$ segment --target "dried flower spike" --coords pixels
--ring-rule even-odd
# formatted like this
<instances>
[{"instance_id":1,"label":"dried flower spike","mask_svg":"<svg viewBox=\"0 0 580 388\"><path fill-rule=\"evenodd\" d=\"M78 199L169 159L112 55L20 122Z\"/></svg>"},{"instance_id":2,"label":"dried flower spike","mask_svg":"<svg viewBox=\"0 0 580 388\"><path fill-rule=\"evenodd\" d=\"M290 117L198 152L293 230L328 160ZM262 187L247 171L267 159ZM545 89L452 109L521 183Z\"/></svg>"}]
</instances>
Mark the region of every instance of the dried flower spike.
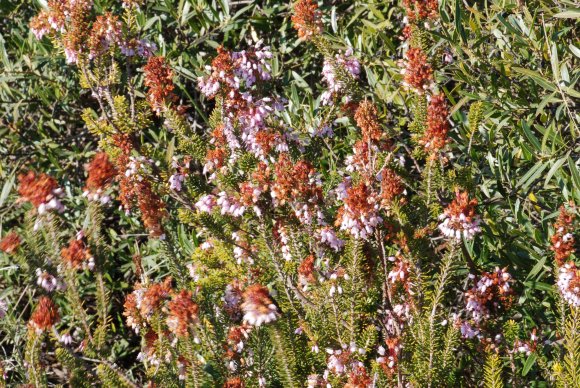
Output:
<instances>
[{"instance_id":1,"label":"dried flower spike","mask_svg":"<svg viewBox=\"0 0 580 388\"><path fill-rule=\"evenodd\" d=\"M43 173L37 174L30 170L27 174L22 174L18 176L19 186L18 190L21 200L31 202L37 209L39 214L42 214L49 210L53 210L62 211L64 208L58 198L64 193L58 186L56 180L52 177Z\"/></svg>"},{"instance_id":2,"label":"dried flower spike","mask_svg":"<svg viewBox=\"0 0 580 388\"><path fill-rule=\"evenodd\" d=\"M144 83L149 89L147 96L147 98L153 110L159 115L168 108L168 106L176 102L178 98L174 92L175 86L173 82L173 72L167 63L164 57L155 56L149 58L148 62L144 67Z\"/></svg>"},{"instance_id":3,"label":"dried flower spike","mask_svg":"<svg viewBox=\"0 0 580 388\"><path fill-rule=\"evenodd\" d=\"M410 48L406 54L405 69L401 70L404 77L404 85L412 88L420 94L424 94L424 91L430 88L433 82L433 71L431 66L428 62L426 54L420 48Z\"/></svg>"},{"instance_id":4,"label":"dried flower spike","mask_svg":"<svg viewBox=\"0 0 580 388\"><path fill-rule=\"evenodd\" d=\"M292 22L294 27L298 32L298 37L305 39L310 39L313 37L322 33L322 28L321 13L318 9L318 5L312 0L299 0L294 6L294 13L292 17Z\"/></svg>"},{"instance_id":5,"label":"dried flower spike","mask_svg":"<svg viewBox=\"0 0 580 388\"><path fill-rule=\"evenodd\" d=\"M444 94L439 94L437 95L431 96L427 114L427 128L423 136L419 142L424 146L426 151L433 154L443 149L448 142L448 137L447 135L450 128L450 124L448 118L449 113Z\"/></svg>"},{"instance_id":6,"label":"dried flower spike","mask_svg":"<svg viewBox=\"0 0 580 388\"><path fill-rule=\"evenodd\" d=\"M371 101L365 100L359 104L354 117L358 126L361 128L363 139L365 142L378 141L380 140L382 132L378 120L376 107Z\"/></svg>"},{"instance_id":7,"label":"dried flower spike","mask_svg":"<svg viewBox=\"0 0 580 388\"><path fill-rule=\"evenodd\" d=\"M30 321L30 325L38 332L40 332L51 329L54 325L60 321L60 317L58 312L58 308L50 298L46 296L42 296L31 317Z\"/></svg>"},{"instance_id":8,"label":"dried flower spike","mask_svg":"<svg viewBox=\"0 0 580 388\"><path fill-rule=\"evenodd\" d=\"M188 329L189 325L196 322L198 318L198 310L199 308L197 304L193 302L192 293L186 290L183 290L174 295L172 300L168 303L169 311L167 322L169 329L178 336L183 337L190 335Z\"/></svg>"},{"instance_id":9,"label":"dried flower spike","mask_svg":"<svg viewBox=\"0 0 580 388\"><path fill-rule=\"evenodd\" d=\"M10 254L14 253L18 248L20 246L21 240L19 236L16 232L13 231L9 233L1 240L0 241L0 251Z\"/></svg>"}]
</instances>

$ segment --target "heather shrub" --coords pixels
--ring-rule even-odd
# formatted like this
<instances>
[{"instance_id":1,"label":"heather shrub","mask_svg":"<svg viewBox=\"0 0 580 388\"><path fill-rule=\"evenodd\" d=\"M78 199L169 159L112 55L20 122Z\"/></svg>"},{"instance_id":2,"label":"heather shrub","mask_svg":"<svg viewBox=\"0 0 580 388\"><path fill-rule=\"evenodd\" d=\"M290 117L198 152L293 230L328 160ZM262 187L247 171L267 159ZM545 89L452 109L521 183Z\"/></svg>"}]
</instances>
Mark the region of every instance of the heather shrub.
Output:
<instances>
[{"instance_id":1,"label":"heather shrub","mask_svg":"<svg viewBox=\"0 0 580 388\"><path fill-rule=\"evenodd\" d=\"M316 2L312 0L243 2L193 0L51 1L37 3L0 1L2 36L0 202L0 364L3 386L208 387L421 387L580 386L580 271L577 266L580 187L578 89L578 9L570 2L440 2L432 0Z\"/></svg>"}]
</instances>

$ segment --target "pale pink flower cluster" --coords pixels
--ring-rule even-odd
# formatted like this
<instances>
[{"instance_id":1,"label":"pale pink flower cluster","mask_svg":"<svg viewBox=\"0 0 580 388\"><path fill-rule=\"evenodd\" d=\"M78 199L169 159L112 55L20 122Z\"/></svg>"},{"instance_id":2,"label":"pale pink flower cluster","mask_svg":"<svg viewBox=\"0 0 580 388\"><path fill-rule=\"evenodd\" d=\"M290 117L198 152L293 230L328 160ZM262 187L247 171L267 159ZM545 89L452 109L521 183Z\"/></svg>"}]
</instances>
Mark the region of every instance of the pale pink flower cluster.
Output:
<instances>
[{"instance_id":1,"label":"pale pink flower cluster","mask_svg":"<svg viewBox=\"0 0 580 388\"><path fill-rule=\"evenodd\" d=\"M341 230L346 230L350 232L356 239L363 239L365 240L373 233L375 228L382 222L382 218L376 213L373 213L367 216L363 215L359 218L353 218L347 213L342 220L341 226ZM376 206L377 210L378 210L378 205Z\"/></svg>"},{"instance_id":2,"label":"pale pink flower cluster","mask_svg":"<svg viewBox=\"0 0 580 388\"><path fill-rule=\"evenodd\" d=\"M272 53L268 46L262 46L263 42L261 39L254 46L252 50L252 56L249 56L246 50L232 53L232 58L235 62L237 66L234 72L245 84L246 87L250 87L255 84L257 79L264 81L271 79L271 67L267 60L272 59Z\"/></svg>"},{"instance_id":3,"label":"pale pink flower cluster","mask_svg":"<svg viewBox=\"0 0 580 388\"><path fill-rule=\"evenodd\" d=\"M471 222L467 221L462 213L459 217L453 216L449 217L445 214L443 214L438 218L443 221L438 227L441 232L446 236L460 241L462 236L469 240L473 238L477 233L481 232L481 228L480 226L481 220L478 216ZM460 227L452 227L450 226L453 222L460 225Z\"/></svg>"},{"instance_id":4,"label":"pale pink flower cluster","mask_svg":"<svg viewBox=\"0 0 580 388\"><path fill-rule=\"evenodd\" d=\"M460 331L463 338L471 339L479 335L479 330L475 328L468 322L464 321L460 323Z\"/></svg>"},{"instance_id":5,"label":"pale pink flower cluster","mask_svg":"<svg viewBox=\"0 0 580 388\"><path fill-rule=\"evenodd\" d=\"M248 51L234 52L230 53L234 68L232 73L229 73L220 68L215 68L211 66L206 66L206 70L212 73L208 76L198 78L198 85L202 93L208 97L214 97L222 87L229 89L238 90L243 86L249 88L255 84L258 79L265 81L271 78L270 72L271 67L267 60L273 57L269 47L262 47L262 39L256 43L252 49L253 56L248 56Z\"/></svg>"},{"instance_id":6,"label":"pale pink flower cluster","mask_svg":"<svg viewBox=\"0 0 580 388\"><path fill-rule=\"evenodd\" d=\"M104 190L101 188L99 188L93 191L86 190L83 192L83 196L87 198L89 201L98 202L99 202L104 205L110 202L111 200L111 196L107 194L105 194Z\"/></svg>"},{"instance_id":7,"label":"pale pink flower cluster","mask_svg":"<svg viewBox=\"0 0 580 388\"><path fill-rule=\"evenodd\" d=\"M157 45L149 40L143 39L137 39L130 41L122 41L119 46L121 53L127 57L132 57L136 55L143 58L147 58L153 56L157 49Z\"/></svg>"},{"instance_id":8,"label":"pale pink flower cluster","mask_svg":"<svg viewBox=\"0 0 580 388\"><path fill-rule=\"evenodd\" d=\"M359 348L354 342L349 346L343 344L342 349L337 349L327 348L325 352L329 355L327 359L327 368L323 375L324 380L328 381L330 374L337 375L343 375L354 369L364 367L364 364L359 360L357 360L357 355L364 355L366 351L362 348Z\"/></svg>"},{"instance_id":9,"label":"pale pink flower cluster","mask_svg":"<svg viewBox=\"0 0 580 388\"><path fill-rule=\"evenodd\" d=\"M280 237L280 241L282 256L286 261L288 261L292 260L292 255L290 245L290 237L284 227L281 227L277 229Z\"/></svg>"},{"instance_id":10,"label":"pale pink flower cluster","mask_svg":"<svg viewBox=\"0 0 580 388\"><path fill-rule=\"evenodd\" d=\"M61 279L58 278L38 268L36 270L37 281L37 285L41 287L48 292L52 292L56 290L62 291L62 290L66 289L66 286Z\"/></svg>"},{"instance_id":11,"label":"pale pink flower cluster","mask_svg":"<svg viewBox=\"0 0 580 388\"><path fill-rule=\"evenodd\" d=\"M328 227L324 227L324 228L320 230L320 239L321 243L327 244L333 249L337 252L341 250L345 246L345 242L339 238L337 236L335 232L332 228Z\"/></svg>"},{"instance_id":12,"label":"pale pink flower cluster","mask_svg":"<svg viewBox=\"0 0 580 388\"><path fill-rule=\"evenodd\" d=\"M64 196L64 192L62 188L55 188L51 194L47 196L46 201L38 206L38 214L41 215L45 214L50 211L55 211L60 213L64 211L64 207L60 200Z\"/></svg>"},{"instance_id":13,"label":"pale pink flower cluster","mask_svg":"<svg viewBox=\"0 0 580 388\"><path fill-rule=\"evenodd\" d=\"M376 360L377 364L383 365L390 370L394 370L396 366L399 353L401 349L401 345L396 342L391 348L387 349L382 346L379 346L377 351L379 356Z\"/></svg>"},{"instance_id":14,"label":"pale pink flower cluster","mask_svg":"<svg viewBox=\"0 0 580 388\"><path fill-rule=\"evenodd\" d=\"M337 75L337 68L342 68L355 79L358 79L361 71L360 61L352 55L353 53L352 49L348 49L344 54L338 54L333 58L324 60L324 63L322 72L323 78L327 85L328 89L321 94L321 99L324 105L332 105L335 97L339 96L343 93L345 86L344 80L341 80ZM345 97L349 100L349 95Z\"/></svg>"},{"instance_id":15,"label":"pale pink flower cluster","mask_svg":"<svg viewBox=\"0 0 580 388\"><path fill-rule=\"evenodd\" d=\"M569 262L560 267L557 280L557 285L563 299L572 306L576 307L580 307L580 272L574 262Z\"/></svg>"},{"instance_id":16,"label":"pale pink flower cluster","mask_svg":"<svg viewBox=\"0 0 580 388\"><path fill-rule=\"evenodd\" d=\"M388 309L383 312L385 316L383 320L387 331L390 335L397 335L404 327L405 323L409 321L412 317L409 303L401 303L393 305L392 309Z\"/></svg>"},{"instance_id":17,"label":"pale pink flower cluster","mask_svg":"<svg viewBox=\"0 0 580 388\"><path fill-rule=\"evenodd\" d=\"M229 195L223 191L218 194L218 198L216 204L221 207L221 215L230 215L234 217L241 217L244 213L246 209L244 205L240 201L234 197Z\"/></svg>"},{"instance_id":18,"label":"pale pink flower cluster","mask_svg":"<svg viewBox=\"0 0 580 388\"><path fill-rule=\"evenodd\" d=\"M182 185L184 181L185 176L183 174L179 173L173 173L175 174L171 175L169 179L170 189L178 192L182 190Z\"/></svg>"},{"instance_id":19,"label":"pale pink flower cluster","mask_svg":"<svg viewBox=\"0 0 580 388\"><path fill-rule=\"evenodd\" d=\"M217 205L215 196L210 194L201 197L195 204L196 209L201 212L208 213L210 213L215 206Z\"/></svg>"},{"instance_id":20,"label":"pale pink flower cluster","mask_svg":"<svg viewBox=\"0 0 580 388\"><path fill-rule=\"evenodd\" d=\"M271 322L276 321L279 316L278 308L273 304L268 305L266 312L262 306L253 305L249 304L245 304L244 311L243 322L249 325L258 327Z\"/></svg>"},{"instance_id":21,"label":"pale pink flower cluster","mask_svg":"<svg viewBox=\"0 0 580 388\"><path fill-rule=\"evenodd\" d=\"M393 284L397 282L405 283L408 278L409 270L409 265L405 261L400 258L396 257L389 257L388 260L395 263L394 267L392 268L387 277Z\"/></svg>"}]
</instances>

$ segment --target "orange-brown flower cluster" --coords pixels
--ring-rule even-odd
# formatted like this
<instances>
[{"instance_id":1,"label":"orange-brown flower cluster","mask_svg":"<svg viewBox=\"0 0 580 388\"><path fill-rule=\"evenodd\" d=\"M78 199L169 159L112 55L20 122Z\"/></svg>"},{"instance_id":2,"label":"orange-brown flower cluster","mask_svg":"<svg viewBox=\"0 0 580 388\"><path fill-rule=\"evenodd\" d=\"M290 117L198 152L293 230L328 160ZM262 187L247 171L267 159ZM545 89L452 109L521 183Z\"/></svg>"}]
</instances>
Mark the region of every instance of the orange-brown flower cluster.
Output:
<instances>
[{"instance_id":1,"label":"orange-brown flower cluster","mask_svg":"<svg viewBox=\"0 0 580 388\"><path fill-rule=\"evenodd\" d=\"M148 286L143 294L143 296L140 307L140 312L143 317L147 317L151 316L154 312L158 310L162 303L170 297L172 289L171 285L172 281L172 277L167 277L163 282L159 283L154 283Z\"/></svg>"},{"instance_id":2,"label":"orange-brown flower cluster","mask_svg":"<svg viewBox=\"0 0 580 388\"><path fill-rule=\"evenodd\" d=\"M363 388L372 386L373 380L369 374L368 375L367 369L363 366L355 366L350 372L348 376L348 382L344 386L344 388Z\"/></svg>"},{"instance_id":3,"label":"orange-brown flower cluster","mask_svg":"<svg viewBox=\"0 0 580 388\"><path fill-rule=\"evenodd\" d=\"M40 332L51 329L54 325L60 321L60 316L58 312L58 308L50 298L46 296L42 296L31 317L30 322L30 326L38 332Z\"/></svg>"},{"instance_id":4,"label":"orange-brown flower cluster","mask_svg":"<svg viewBox=\"0 0 580 388\"><path fill-rule=\"evenodd\" d=\"M473 238L475 234L480 232L481 230L479 225L481 221L480 217L476 213L477 199L469 199L469 192L460 192L457 188L456 193L456 197L439 218L443 221L438 227L444 235L450 238L460 240L462 236L468 239Z\"/></svg>"},{"instance_id":5,"label":"orange-brown flower cluster","mask_svg":"<svg viewBox=\"0 0 580 388\"><path fill-rule=\"evenodd\" d=\"M106 153L104 152L99 152L94 157L87 167L88 176L85 190L89 192L94 193L104 189L107 185L111 183L117 173L115 166L110 161Z\"/></svg>"},{"instance_id":6,"label":"orange-brown flower cluster","mask_svg":"<svg viewBox=\"0 0 580 388\"><path fill-rule=\"evenodd\" d=\"M162 223L167 214L165 204L159 196L153 189L152 185L148 176L149 173L146 168L147 160L141 157L137 158L128 156L126 152L130 152L131 146L121 142L122 147L128 146L127 151L120 147L123 150L116 162L119 170L126 170L124 174L119 174L120 184L120 193L119 197L123 206L128 213L131 209L134 201L136 202L141 213L141 218L144 225L152 237L163 238L164 234Z\"/></svg>"},{"instance_id":7,"label":"orange-brown flower cluster","mask_svg":"<svg viewBox=\"0 0 580 388\"><path fill-rule=\"evenodd\" d=\"M550 249L554 252L555 259L558 266L562 266L565 262L575 250L575 239L573 233L573 224L575 216L572 212L567 211L563 205L560 209L559 217L554 225L555 231L551 238L552 245Z\"/></svg>"},{"instance_id":8,"label":"orange-brown flower cluster","mask_svg":"<svg viewBox=\"0 0 580 388\"><path fill-rule=\"evenodd\" d=\"M27 174L20 174L18 178L19 182L19 186L18 190L21 201L27 201L32 203L38 210L39 214L42 214L48 210L53 210L62 211L63 207L58 198L58 197L62 195L62 189L58 188L58 184L54 178L44 173L37 174L30 170Z\"/></svg>"},{"instance_id":9,"label":"orange-brown flower cluster","mask_svg":"<svg viewBox=\"0 0 580 388\"><path fill-rule=\"evenodd\" d=\"M428 19L435 19L438 15L438 0L404 0L404 4L406 11L407 16L410 22L417 22L421 20Z\"/></svg>"},{"instance_id":10,"label":"orange-brown flower cluster","mask_svg":"<svg viewBox=\"0 0 580 388\"><path fill-rule=\"evenodd\" d=\"M314 36L318 35L322 33L322 21L321 19L322 15L315 1L311 0L299 0L294 6L294 13L291 18L294 27L298 32L298 37L306 39L310 39Z\"/></svg>"},{"instance_id":11,"label":"orange-brown flower cluster","mask_svg":"<svg viewBox=\"0 0 580 388\"><path fill-rule=\"evenodd\" d=\"M174 92L175 86L173 82L173 72L167 63L164 57L158 56L151 56L144 68L144 83L149 89L147 96L147 99L154 111L159 115L164 111L172 104L176 102L178 98Z\"/></svg>"},{"instance_id":12,"label":"orange-brown flower cluster","mask_svg":"<svg viewBox=\"0 0 580 388\"><path fill-rule=\"evenodd\" d=\"M410 48L406 54L406 58L405 69L401 70L404 76L404 85L405 85L414 89L421 94L426 90L430 88L433 81L433 70L428 61L426 54L419 48Z\"/></svg>"},{"instance_id":13,"label":"orange-brown flower cluster","mask_svg":"<svg viewBox=\"0 0 580 388\"><path fill-rule=\"evenodd\" d=\"M424 146L426 151L433 154L443 149L448 142L448 137L447 135L450 128L450 124L448 118L449 113L444 94L432 95L428 108L427 119L427 128L420 142Z\"/></svg>"},{"instance_id":14,"label":"orange-brown flower cluster","mask_svg":"<svg viewBox=\"0 0 580 388\"><path fill-rule=\"evenodd\" d=\"M58 183L54 178L46 174L42 173L37 174L30 170L27 174L22 174L18 176L19 184L18 191L21 199L32 203L37 208L42 204L48 202L53 195L54 191L58 188Z\"/></svg>"},{"instance_id":15,"label":"orange-brown flower cluster","mask_svg":"<svg viewBox=\"0 0 580 388\"><path fill-rule=\"evenodd\" d=\"M70 242L68 247L61 249L61 256L64 262L72 268L79 268L88 266L90 269L94 264L94 260L89 250L86 246L82 239L77 238L73 238Z\"/></svg>"},{"instance_id":16,"label":"orange-brown flower cluster","mask_svg":"<svg viewBox=\"0 0 580 388\"><path fill-rule=\"evenodd\" d=\"M314 272L315 268L315 261L316 259L314 255L309 255L302 261L298 268L299 282L306 288L310 284L315 282L316 280Z\"/></svg>"},{"instance_id":17,"label":"orange-brown flower cluster","mask_svg":"<svg viewBox=\"0 0 580 388\"><path fill-rule=\"evenodd\" d=\"M382 133L378 119L376 106L371 101L365 100L359 104L354 117L358 126L361 128L363 140L366 142L379 141L381 137Z\"/></svg>"},{"instance_id":18,"label":"orange-brown flower cluster","mask_svg":"<svg viewBox=\"0 0 580 388\"><path fill-rule=\"evenodd\" d=\"M149 232L152 237L157 237L161 238L164 236L164 232L162 224L163 219L167 216L165 204L162 200L153 190L150 183L147 181L143 181L136 185L135 186L135 190L139 193L137 199L138 204L141 214L141 218L145 227Z\"/></svg>"},{"instance_id":19,"label":"orange-brown flower cluster","mask_svg":"<svg viewBox=\"0 0 580 388\"><path fill-rule=\"evenodd\" d=\"M175 334L180 337L185 337L189 335L188 327L192 323L197 323L199 306L193 301L191 291L183 290L173 296L172 300L168 303L169 311L167 322L169 329Z\"/></svg>"},{"instance_id":20,"label":"orange-brown flower cluster","mask_svg":"<svg viewBox=\"0 0 580 388\"><path fill-rule=\"evenodd\" d=\"M19 236L16 232L13 231L9 233L1 240L0 241L0 251L10 254L14 253L18 248L20 246L21 240Z\"/></svg>"},{"instance_id":21,"label":"orange-brown flower cluster","mask_svg":"<svg viewBox=\"0 0 580 388\"><path fill-rule=\"evenodd\" d=\"M243 302L241 306L244 315L243 322L253 326L260 326L264 323L269 323L276 320L280 314L276 305L271 297L267 288L259 284L255 284L247 287L243 294Z\"/></svg>"},{"instance_id":22,"label":"orange-brown flower cluster","mask_svg":"<svg viewBox=\"0 0 580 388\"><path fill-rule=\"evenodd\" d=\"M315 168L309 162L302 160L295 163L291 160L289 154L283 153L279 157L275 167L275 172L276 180L272 188L272 195L278 203L283 204L287 201L301 201L313 203L321 199L322 194L321 187L317 184L318 180Z\"/></svg>"},{"instance_id":23,"label":"orange-brown flower cluster","mask_svg":"<svg viewBox=\"0 0 580 388\"><path fill-rule=\"evenodd\" d=\"M224 383L223 388L245 388L246 386L243 380L239 377L234 377L229 379Z\"/></svg>"},{"instance_id":24,"label":"orange-brown flower cluster","mask_svg":"<svg viewBox=\"0 0 580 388\"><path fill-rule=\"evenodd\" d=\"M383 206L389 206L399 195L404 194L405 188L399 175L393 170L389 168L385 168L382 172L381 189L381 197Z\"/></svg>"}]
</instances>

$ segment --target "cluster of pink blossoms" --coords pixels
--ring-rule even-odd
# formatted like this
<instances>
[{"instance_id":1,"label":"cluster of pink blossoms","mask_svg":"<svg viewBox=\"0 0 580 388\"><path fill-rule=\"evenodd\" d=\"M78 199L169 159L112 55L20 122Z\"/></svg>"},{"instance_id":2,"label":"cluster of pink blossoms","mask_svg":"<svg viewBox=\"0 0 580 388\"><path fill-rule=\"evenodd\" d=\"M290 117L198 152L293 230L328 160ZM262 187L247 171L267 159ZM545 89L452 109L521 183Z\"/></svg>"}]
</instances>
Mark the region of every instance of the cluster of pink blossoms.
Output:
<instances>
[{"instance_id":1,"label":"cluster of pink blossoms","mask_svg":"<svg viewBox=\"0 0 580 388\"><path fill-rule=\"evenodd\" d=\"M558 288L564 300L569 304L576 307L580 307L580 271L574 262L568 262L559 268L557 282Z\"/></svg>"},{"instance_id":2,"label":"cluster of pink blossoms","mask_svg":"<svg viewBox=\"0 0 580 388\"><path fill-rule=\"evenodd\" d=\"M357 58L352 55L353 54L352 49L348 49L344 54L338 54L333 58L329 58L325 59L322 71L323 78L327 85L327 90L321 95L321 99L324 105L333 105L336 98L342 97L345 90L345 80L343 77L347 74L354 79L358 79L360 74L361 68L360 63ZM350 101L350 96L345 96L347 100L346 102ZM342 74L338 69L344 70Z\"/></svg>"},{"instance_id":3,"label":"cluster of pink blossoms","mask_svg":"<svg viewBox=\"0 0 580 388\"><path fill-rule=\"evenodd\" d=\"M210 74L198 79L198 84L201 91L207 98L218 98L223 111L222 122L219 133L215 133L210 143L218 149L225 147L231 163L237 159L237 151L244 149L265 162L269 162L268 155L270 150L274 149L279 152L284 152L288 150L287 141L294 137L286 130L279 131L272 128L283 124L270 125L276 122L275 113L284 109L282 100L272 97L258 95L255 86L271 79L271 67L268 61L273 56L268 47L262 47L262 42L258 41L251 49L238 52L229 51L219 47L217 56L213 59L212 65L205 68ZM215 149L208 152L208 158L204 171L209 172L214 171L219 163L215 161Z\"/></svg>"}]
</instances>

